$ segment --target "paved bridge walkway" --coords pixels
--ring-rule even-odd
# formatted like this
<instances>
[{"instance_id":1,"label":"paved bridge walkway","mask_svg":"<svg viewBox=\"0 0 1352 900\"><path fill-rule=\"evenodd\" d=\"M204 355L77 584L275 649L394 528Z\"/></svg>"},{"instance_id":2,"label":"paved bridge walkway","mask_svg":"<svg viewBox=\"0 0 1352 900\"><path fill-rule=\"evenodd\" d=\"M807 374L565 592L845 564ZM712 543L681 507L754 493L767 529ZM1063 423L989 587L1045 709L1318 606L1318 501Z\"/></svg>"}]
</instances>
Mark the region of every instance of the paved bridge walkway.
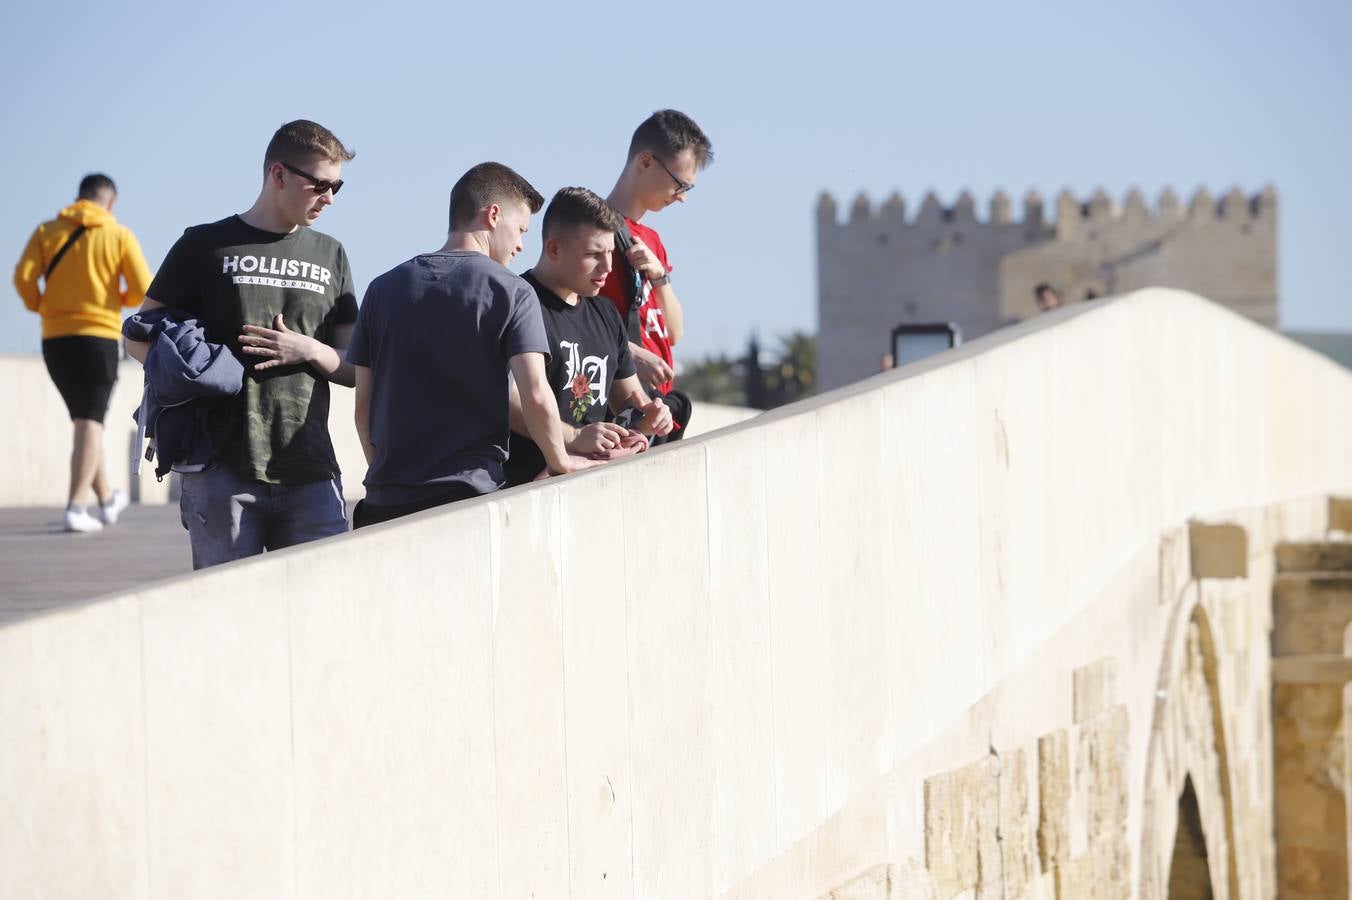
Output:
<instances>
[{"instance_id":1,"label":"paved bridge walkway","mask_svg":"<svg viewBox=\"0 0 1352 900\"><path fill-rule=\"evenodd\" d=\"M187 536L180 523L178 505L131 506L116 526L92 535L64 533L61 508L0 508L0 622L115 592L121 592L155 580L191 572L191 560Z\"/></svg>"}]
</instances>

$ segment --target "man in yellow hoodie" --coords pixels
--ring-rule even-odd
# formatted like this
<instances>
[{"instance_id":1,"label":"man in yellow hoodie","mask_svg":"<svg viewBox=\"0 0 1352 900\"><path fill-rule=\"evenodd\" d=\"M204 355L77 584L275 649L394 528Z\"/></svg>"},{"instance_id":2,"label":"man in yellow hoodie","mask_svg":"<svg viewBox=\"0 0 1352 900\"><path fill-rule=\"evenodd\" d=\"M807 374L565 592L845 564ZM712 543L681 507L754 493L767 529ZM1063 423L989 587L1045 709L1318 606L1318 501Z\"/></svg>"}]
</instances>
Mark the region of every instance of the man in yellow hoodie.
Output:
<instances>
[{"instance_id":1,"label":"man in yellow hoodie","mask_svg":"<svg viewBox=\"0 0 1352 900\"><path fill-rule=\"evenodd\" d=\"M138 241L130 230L116 221L111 211L117 196L114 183L107 175L93 174L81 180L77 201L35 229L15 270L13 281L27 308L41 315L43 356L49 372L66 405L75 427L65 528L70 531L94 532L115 521L128 502L124 492L110 489L103 449L103 421L117 374L122 307L136 307L143 301L151 276Z\"/></svg>"}]
</instances>

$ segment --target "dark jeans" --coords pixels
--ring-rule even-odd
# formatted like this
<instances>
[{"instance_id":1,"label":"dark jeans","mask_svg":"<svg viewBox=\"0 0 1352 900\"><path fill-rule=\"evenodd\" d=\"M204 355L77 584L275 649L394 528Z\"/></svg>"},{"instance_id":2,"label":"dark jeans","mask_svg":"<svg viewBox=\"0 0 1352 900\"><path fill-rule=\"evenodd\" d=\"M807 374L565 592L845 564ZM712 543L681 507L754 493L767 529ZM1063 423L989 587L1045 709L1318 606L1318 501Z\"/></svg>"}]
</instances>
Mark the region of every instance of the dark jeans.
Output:
<instances>
[{"instance_id":1,"label":"dark jeans","mask_svg":"<svg viewBox=\"0 0 1352 900\"><path fill-rule=\"evenodd\" d=\"M473 488L462 483L453 483L429 498L410 503L394 505L376 505L365 500L359 501L353 512L353 530L381 523L454 502L480 496Z\"/></svg>"},{"instance_id":2,"label":"dark jeans","mask_svg":"<svg viewBox=\"0 0 1352 900\"><path fill-rule=\"evenodd\" d=\"M347 522L340 478L295 485L277 485L241 478L223 467L218 466L201 472L181 474L180 519L189 533L194 570L347 532Z\"/></svg>"}]
</instances>

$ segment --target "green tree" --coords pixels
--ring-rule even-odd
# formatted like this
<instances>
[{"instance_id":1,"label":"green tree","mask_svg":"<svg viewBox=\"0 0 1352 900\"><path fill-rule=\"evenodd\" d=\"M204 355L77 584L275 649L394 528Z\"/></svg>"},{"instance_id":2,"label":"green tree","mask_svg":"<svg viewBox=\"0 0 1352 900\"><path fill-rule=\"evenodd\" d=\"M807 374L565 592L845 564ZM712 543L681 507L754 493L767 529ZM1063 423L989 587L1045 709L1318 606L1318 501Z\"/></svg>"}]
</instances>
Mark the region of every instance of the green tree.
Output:
<instances>
[{"instance_id":1,"label":"green tree","mask_svg":"<svg viewBox=\"0 0 1352 900\"><path fill-rule=\"evenodd\" d=\"M816 386L816 340L814 335L799 331L782 336L775 363L766 369L765 376L769 408L795 402L812 394Z\"/></svg>"},{"instance_id":2,"label":"green tree","mask_svg":"<svg viewBox=\"0 0 1352 900\"><path fill-rule=\"evenodd\" d=\"M745 396L737 362L722 354L697 360L684 366L678 379L679 387L696 401L736 406L745 405Z\"/></svg>"},{"instance_id":3,"label":"green tree","mask_svg":"<svg viewBox=\"0 0 1352 900\"><path fill-rule=\"evenodd\" d=\"M763 397L764 408L771 408L800 400L812 394L816 386L816 337L806 332L793 332L781 337L775 354L760 352L759 389L754 392ZM748 390L752 367L747 357L736 359L720 354L699 359L685 365L679 379L679 386L697 401L743 406L748 405Z\"/></svg>"}]
</instances>

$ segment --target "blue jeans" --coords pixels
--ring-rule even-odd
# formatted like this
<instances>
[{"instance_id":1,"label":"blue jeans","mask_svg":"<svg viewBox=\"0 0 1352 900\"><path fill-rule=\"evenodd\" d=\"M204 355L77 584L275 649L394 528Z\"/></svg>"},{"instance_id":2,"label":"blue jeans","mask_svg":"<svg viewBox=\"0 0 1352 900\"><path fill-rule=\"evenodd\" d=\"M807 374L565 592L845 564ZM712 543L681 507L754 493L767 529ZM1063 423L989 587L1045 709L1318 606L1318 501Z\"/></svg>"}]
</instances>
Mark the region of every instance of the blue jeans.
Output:
<instances>
[{"instance_id":1,"label":"blue jeans","mask_svg":"<svg viewBox=\"0 0 1352 900\"><path fill-rule=\"evenodd\" d=\"M181 474L181 522L189 532L194 570L347 532L348 527L340 477L297 485L277 485L241 478L223 467L217 466L202 472Z\"/></svg>"}]
</instances>

